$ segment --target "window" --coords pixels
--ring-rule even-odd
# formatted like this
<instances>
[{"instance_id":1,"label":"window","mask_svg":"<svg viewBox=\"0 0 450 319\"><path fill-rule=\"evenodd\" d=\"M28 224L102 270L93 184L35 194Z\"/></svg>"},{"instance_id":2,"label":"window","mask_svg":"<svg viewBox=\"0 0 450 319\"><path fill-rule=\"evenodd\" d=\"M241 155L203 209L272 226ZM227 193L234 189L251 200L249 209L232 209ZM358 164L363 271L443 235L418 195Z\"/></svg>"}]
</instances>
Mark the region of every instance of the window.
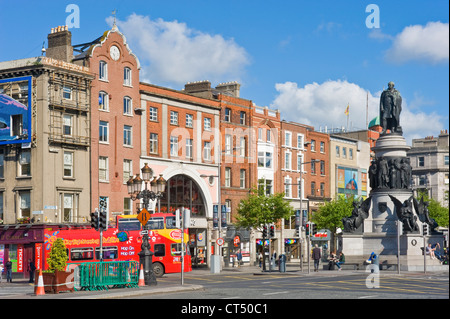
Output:
<instances>
[{"instance_id":1,"label":"window","mask_svg":"<svg viewBox=\"0 0 450 319\"><path fill-rule=\"evenodd\" d=\"M290 147L292 146L292 133L287 131L285 133L285 146Z\"/></svg>"},{"instance_id":2,"label":"window","mask_svg":"<svg viewBox=\"0 0 450 319\"><path fill-rule=\"evenodd\" d=\"M22 150L19 156L19 176L31 176L31 151L29 150Z\"/></svg>"},{"instance_id":3,"label":"window","mask_svg":"<svg viewBox=\"0 0 450 319\"><path fill-rule=\"evenodd\" d=\"M100 61L99 64L99 79L102 80L108 80L108 74L107 63L104 61Z\"/></svg>"},{"instance_id":4,"label":"window","mask_svg":"<svg viewBox=\"0 0 450 319\"><path fill-rule=\"evenodd\" d=\"M99 126L99 142L109 143L108 135L109 123L105 121L100 121Z\"/></svg>"},{"instance_id":5,"label":"window","mask_svg":"<svg viewBox=\"0 0 450 319\"><path fill-rule=\"evenodd\" d=\"M311 195L314 196L315 196L316 188L316 184L315 182L311 182Z\"/></svg>"},{"instance_id":6,"label":"window","mask_svg":"<svg viewBox=\"0 0 450 319\"><path fill-rule=\"evenodd\" d=\"M315 144L316 146L315 140L311 140L311 151L316 151Z\"/></svg>"},{"instance_id":7,"label":"window","mask_svg":"<svg viewBox=\"0 0 450 319\"><path fill-rule=\"evenodd\" d=\"M132 173L132 160L124 159L123 162L123 183L126 184L127 182L133 174Z\"/></svg>"},{"instance_id":8,"label":"window","mask_svg":"<svg viewBox=\"0 0 450 319\"><path fill-rule=\"evenodd\" d=\"M64 115L63 118L63 134L66 135L72 135L73 131L73 116L71 115Z\"/></svg>"},{"instance_id":9,"label":"window","mask_svg":"<svg viewBox=\"0 0 450 319\"><path fill-rule=\"evenodd\" d=\"M170 139L170 155L173 156L178 156L178 137L171 136Z\"/></svg>"},{"instance_id":10,"label":"window","mask_svg":"<svg viewBox=\"0 0 450 319\"><path fill-rule=\"evenodd\" d=\"M193 139L186 139L186 158L191 158L189 159L193 158Z\"/></svg>"},{"instance_id":11,"label":"window","mask_svg":"<svg viewBox=\"0 0 450 319\"><path fill-rule=\"evenodd\" d=\"M231 185L231 169L230 167L226 167L225 170L225 187L230 187Z\"/></svg>"},{"instance_id":12,"label":"window","mask_svg":"<svg viewBox=\"0 0 450 319\"><path fill-rule=\"evenodd\" d=\"M108 164L108 157L101 157L103 156L99 157L99 181L107 182L109 181Z\"/></svg>"},{"instance_id":13,"label":"window","mask_svg":"<svg viewBox=\"0 0 450 319\"><path fill-rule=\"evenodd\" d=\"M232 155L232 136L228 134L226 134L225 137L225 154L228 155Z\"/></svg>"},{"instance_id":14,"label":"window","mask_svg":"<svg viewBox=\"0 0 450 319\"><path fill-rule=\"evenodd\" d=\"M266 131L266 142L271 142L271 131L272 130L268 129Z\"/></svg>"},{"instance_id":15,"label":"window","mask_svg":"<svg viewBox=\"0 0 450 319\"><path fill-rule=\"evenodd\" d=\"M174 125L178 125L178 112L174 111L170 111L170 124Z\"/></svg>"},{"instance_id":16,"label":"window","mask_svg":"<svg viewBox=\"0 0 450 319\"><path fill-rule=\"evenodd\" d=\"M325 196L324 191L325 193L325 185L326 184L322 183L320 185L320 196L323 197Z\"/></svg>"},{"instance_id":17,"label":"window","mask_svg":"<svg viewBox=\"0 0 450 319\"><path fill-rule=\"evenodd\" d=\"M132 99L130 97L126 96L123 99L123 107L124 107L123 111L125 115L132 115Z\"/></svg>"},{"instance_id":18,"label":"window","mask_svg":"<svg viewBox=\"0 0 450 319\"><path fill-rule=\"evenodd\" d=\"M344 158L344 160L347 156L347 149L348 148L344 147L342 149L342 158Z\"/></svg>"},{"instance_id":19,"label":"window","mask_svg":"<svg viewBox=\"0 0 450 319\"><path fill-rule=\"evenodd\" d=\"M320 152L323 153L325 152L325 143L324 142L320 142Z\"/></svg>"},{"instance_id":20,"label":"window","mask_svg":"<svg viewBox=\"0 0 450 319\"><path fill-rule=\"evenodd\" d=\"M449 164L449 156L448 155L444 155L444 165L448 166Z\"/></svg>"},{"instance_id":21,"label":"window","mask_svg":"<svg viewBox=\"0 0 450 319\"><path fill-rule=\"evenodd\" d=\"M351 148L349 148L349 159L352 160L353 160L353 149Z\"/></svg>"},{"instance_id":22,"label":"window","mask_svg":"<svg viewBox=\"0 0 450 319\"><path fill-rule=\"evenodd\" d=\"M272 153L270 152L258 152L258 167L272 168Z\"/></svg>"},{"instance_id":23,"label":"window","mask_svg":"<svg viewBox=\"0 0 450 319\"><path fill-rule=\"evenodd\" d=\"M303 167L301 166L303 166L302 162L303 164L303 155L299 155L298 153L297 158L297 170L299 171L303 169Z\"/></svg>"},{"instance_id":24,"label":"window","mask_svg":"<svg viewBox=\"0 0 450 319\"><path fill-rule=\"evenodd\" d=\"M286 177L285 180L285 197L286 197L290 198L291 196L291 191L292 185L291 185L292 183L290 178Z\"/></svg>"},{"instance_id":25,"label":"window","mask_svg":"<svg viewBox=\"0 0 450 319\"><path fill-rule=\"evenodd\" d=\"M303 186L302 182L299 178L297 181L298 186L297 184L298 198L303 198L302 190Z\"/></svg>"},{"instance_id":26,"label":"window","mask_svg":"<svg viewBox=\"0 0 450 319\"><path fill-rule=\"evenodd\" d=\"M110 246L112 247L105 246L107 247L102 247L102 259L105 260L112 260L118 258L118 247L116 246ZM95 249L95 253L96 259L100 260L100 247L96 247Z\"/></svg>"},{"instance_id":27,"label":"window","mask_svg":"<svg viewBox=\"0 0 450 319\"><path fill-rule=\"evenodd\" d=\"M99 109L104 111L108 111L109 109L109 96L106 92L102 91L100 91L99 94Z\"/></svg>"},{"instance_id":28,"label":"window","mask_svg":"<svg viewBox=\"0 0 450 319\"><path fill-rule=\"evenodd\" d=\"M5 156L3 152L5 151L1 150L0 151L0 179L4 178L4 158ZM1 216L0 218L2 218Z\"/></svg>"},{"instance_id":29,"label":"window","mask_svg":"<svg viewBox=\"0 0 450 319\"><path fill-rule=\"evenodd\" d=\"M263 187L265 190L265 194L268 195L272 194L272 180L268 180L260 179L258 182L258 188L260 191Z\"/></svg>"},{"instance_id":30,"label":"window","mask_svg":"<svg viewBox=\"0 0 450 319\"><path fill-rule=\"evenodd\" d=\"M131 86L132 84L132 73L130 68L126 67L124 69L124 85Z\"/></svg>"},{"instance_id":31,"label":"window","mask_svg":"<svg viewBox=\"0 0 450 319\"><path fill-rule=\"evenodd\" d=\"M73 157L74 153L72 152L65 151L64 154L64 167L63 176L67 178L71 178L74 177L73 172Z\"/></svg>"},{"instance_id":32,"label":"window","mask_svg":"<svg viewBox=\"0 0 450 319\"><path fill-rule=\"evenodd\" d=\"M425 166L424 161L425 158L423 157L418 157L418 167L423 167Z\"/></svg>"},{"instance_id":33,"label":"window","mask_svg":"<svg viewBox=\"0 0 450 319\"><path fill-rule=\"evenodd\" d=\"M316 174L316 169L315 162L313 159L311 162L311 174Z\"/></svg>"},{"instance_id":34,"label":"window","mask_svg":"<svg viewBox=\"0 0 450 319\"><path fill-rule=\"evenodd\" d=\"M229 108L225 108L225 116L224 121L227 122L231 122L231 109Z\"/></svg>"},{"instance_id":35,"label":"window","mask_svg":"<svg viewBox=\"0 0 450 319\"><path fill-rule=\"evenodd\" d=\"M297 148L302 149L304 148L303 137L303 135L298 134L297 137Z\"/></svg>"},{"instance_id":36,"label":"window","mask_svg":"<svg viewBox=\"0 0 450 319\"><path fill-rule=\"evenodd\" d=\"M94 251L92 247L87 247L85 248L75 248L71 249L70 253L70 257L71 261L86 260L92 260L94 257Z\"/></svg>"},{"instance_id":37,"label":"window","mask_svg":"<svg viewBox=\"0 0 450 319\"><path fill-rule=\"evenodd\" d=\"M31 204L30 197L30 191L20 191L19 194L19 218L26 218L26 217L30 218L31 216L31 209L30 202Z\"/></svg>"},{"instance_id":38,"label":"window","mask_svg":"<svg viewBox=\"0 0 450 319\"><path fill-rule=\"evenodd\" d=\"M186 127L188 128L192 128L193 126L193 115L191 114L186 114Z\"/></svg>"},{"instance_id":39,"label":"window","mask_svg":"<svg viewBox=\"0 0 450 319\"><path fill-rule=\"evenodd\" d=\"M262 128L258 128L258 140L262 141L263 140L262 137L263 133L263 129Z\"/></svg>"},{"instance_id":40,"label":"window","mask_svg":"<svg viewBox=\"0 0 450 319\"><path fill-rule=\"evenodd\" d=\"M420 175L419 178L419 185L422 186L426 186L427 184L427 176L425 175Z\"/></svg>"},{"instance_id":41,"label":"window","mask_svg":"<svg viewBox=\"0 0 450 319\"><path fill-rule=\"evenodd\" d=\"M165 255L165 244L155 244L154 247L154 256L157 257L164 257Z\"/></svg>"},{"instance_id":42,"label":"window","mask_svg":"<svg viewBox=\"0 0 450 319\"><path fill-rule=\"evenodd\" d=\"M126 215L130 215L132 211L132 199L128 197L124 197L123 208L123 214ZM120 220L119 221L119 231L121 230L120 227L120 222L122 219ZM140 230L140 226L139 228L136 230ZM139 224L141 223L139 222L138 222Z\"/></svg>"},{"instance_id":43,"label":"window","mask_svg":"<svg viewBox=\"0 0 450 319\"><path fill-rule=\"evenodd\" d=\"M69 87L64 86L63 89L63 98L66 99L71 100L72 98L72 89Z\"/></svg>"},{"instance_id":44,"label":"window","mask_svg":"<svg viewBox=\"0 0 450 319\"><path fill-rule=\"evenodd\" d=\"M123 139L124 137L123 144L126 146L132 146L132 127L127 125L124 125L124 126L123 135L124 133Z\"/></svg>"},{"instance_id":45,"label":"window","mask_svg":"<svg viewBox=\"0 0 450 319\"><path fill-rule=\"evenodd\" d=\"M211 118L204 118L204 130L209 131L211 130Z\"/></svg>"},{"instance_id":46,"label":"window","mask_svg":"<svg viewBox=\"0 0 450 319\"><path fill-rule=\"evenodd\" d=\"M155 107L150 107L149 118L150 121L156 121L154 122L158 121L158 109Z\"/></svg>"},{"instance_id":47,"label":"window","mask_svg":"<svg viewBox=\"0 0 450 319\"><path fill-rule=\"evenodd\" d=\"M240 172L240 188L245 188L246 186L246 171L245 169L241 169Z\"/></svg>"},{"instance_id":48,"label":"window","mask_svg":"<svg viewBox=\"0 0 450 319\"><path fill-rule=\"evenodd\" d=\"M285 169L287 170L291 170L291 153L289 152L285 152Z\"/></svg>"},{"instance_id":49,"label":"window","mask_svg":"<svg viewBox=\"0 0 450 319\"><path fill-rule=\"evenodd\" d=\"M74 220L74 195L72 194L64 194L63 199L63 221L66 222L73 222Z\"/></svg>"},{"instance_id":50,"label":"window","mask_svg":"<svg viewBox=\"0 0 450 319\"><path fill-rule=\"evenodd\" d=\"M211 160L211 142L204 142L204 148L203 150L204 160L209 160L207 161Z\"/></svg>"},{"instance_id":51,"label":"window","mask_svg":"<svg viewBox=\"0 0 450 319\"><path fill-rule=\"evenodd\" d=\"M22 114L19 114L15 115L11 115L11 120L12 126L10 130L11 130L11 136L15 136L20 137L23 133L23 118Z\"/></svg>"},{"instance_id":52,"label":"window","mask_svg":"<svg viewBox=\"0 0 450 319\"><path fill-rule=\"evenodd\" d=\"M336 146L336 157L340 157L340 147L338 146Z\"/></svg>"},{"instance_id":53,"label":"window","mask_svg":"<svg viewBox=\"0 0 450 319\"><path fill-rule=\"evenodd\" d=\"M150 133L149 153L153 154L157 154L158 152L158 134L154 133Z\"/></svg>"},{"instance_id":54,"label":"window","mask_svg":"<svg viewBox=\"0 0 450 319\"><path fill-rule=\"evenodd\" d=\"M241 157L245 157L246 149L246 142L245 137L240 137L239 156L240 155Z\"/></svg>"},{"instance_id":55,"label":"window","mask_svg":"<svg viewBox=\"0 0 450 319\"><path fill-rule=\"evenodd\" d=\"M246 123L246 113L243 111L241 111L240 114L240 123L241 125L245 125Z\"/></svg>"},{"instance_id":56,"label":"window","mask_svg":"<svg viewBox=\"0 0 450 319\"><path fill-rule=\"evenodd\" d=\"M323 161L320 161L320 173L321 175L325 175L325 161L321 160Z\"/></svg>"}]
</instances>

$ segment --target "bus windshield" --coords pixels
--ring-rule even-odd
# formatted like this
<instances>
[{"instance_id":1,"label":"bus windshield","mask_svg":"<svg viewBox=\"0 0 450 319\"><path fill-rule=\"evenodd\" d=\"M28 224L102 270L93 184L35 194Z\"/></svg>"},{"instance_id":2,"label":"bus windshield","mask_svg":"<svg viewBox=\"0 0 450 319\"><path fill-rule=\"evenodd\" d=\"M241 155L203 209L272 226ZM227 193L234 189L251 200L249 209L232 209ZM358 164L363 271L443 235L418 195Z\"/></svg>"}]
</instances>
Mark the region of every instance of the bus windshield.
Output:
<instances>
[{"instance_id":1,"label":"bus windshield","mask_svg":"<svg viewBox=\"0 0 450 319\"><path fill-rule=\"evenodd\" d=\"M164 229L164 218L162 217L151 217L147 223L147 229L151 230L158 229Z\"/></svg>"},{"instance_id":2,"label":"bus windshield","mask_svg":"<svg viewBox=\"0 0 450 319\"><path fill-rule=\"evenodd\" d=\"M125 231L140 230L141 228L141 226L140 221L135 218L122 218L118 220L118 230L121 231Z\"/></svg>"}]
</instances>

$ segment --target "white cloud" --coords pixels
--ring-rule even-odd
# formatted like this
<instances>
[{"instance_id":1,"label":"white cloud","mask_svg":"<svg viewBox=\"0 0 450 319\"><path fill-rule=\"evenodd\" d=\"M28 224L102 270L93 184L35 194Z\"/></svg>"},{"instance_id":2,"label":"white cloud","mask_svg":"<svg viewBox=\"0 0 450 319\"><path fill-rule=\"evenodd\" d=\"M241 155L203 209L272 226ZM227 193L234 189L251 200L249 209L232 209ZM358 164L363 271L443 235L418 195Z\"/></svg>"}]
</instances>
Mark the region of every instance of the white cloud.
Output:
<instances>
[{"instance_id":1,"label":"white cloud","mask_svg":"<svg viewBox=\"0 0 450 319\"><path fill-rule=\"evenodd\" d=\"M368 99L368 122L379 115L379 99L382 91L372 93L356 84L340 80L335 81L330 80L321 84L315 83L307 84L303 87L298 87L297 83L289 82L275 84L278 95L272 103L271 108L280 109L282 119L314 126L317 131L320 127L335 128L347 127L347 117L344 112L349 104L349 129L364 129L366 125L366 103ZM421 137L436 134L436 130L443 128L442 117L434 113L428 114L422 111L412 112L408 107L406 100L403 96L402 111L400 121L407 143L411 144L411 138Z\"/></svg>"},{"instance_id":2,"label":"white cloud","mask_svg":"<svg viewBox=\"0 0 450 319\"><path fill-rule=\"evenodd\" d=\"M390 61L398 63L401 63L413 60L424 61L434 63L449 62L449 23L433 22L429 22L426 26L416 25L405 27L402 32L395 36L392 47L386 52L386 58Z\"/></svg>"},{"instance_id":3,"label":"white cloud","mask_svg":"<svg viewBox=\"0 0 450 319\"><path fill-rule=\"evenodd\" d=\"M117 21L118 28L126 37L131 49L139 57L141 64L141 79L157 84L166 83L182 85L189 81L208 80L212 82L222 82L234 80L239 81L245 67L249 62L249 57L245 49L241 47L232 39L226 39L220 35L212 35L189 28L186 24L176 21L165 21L161 19L152 20L147 16L132 14L124 21Z\"/></svg>"}]
</instances>

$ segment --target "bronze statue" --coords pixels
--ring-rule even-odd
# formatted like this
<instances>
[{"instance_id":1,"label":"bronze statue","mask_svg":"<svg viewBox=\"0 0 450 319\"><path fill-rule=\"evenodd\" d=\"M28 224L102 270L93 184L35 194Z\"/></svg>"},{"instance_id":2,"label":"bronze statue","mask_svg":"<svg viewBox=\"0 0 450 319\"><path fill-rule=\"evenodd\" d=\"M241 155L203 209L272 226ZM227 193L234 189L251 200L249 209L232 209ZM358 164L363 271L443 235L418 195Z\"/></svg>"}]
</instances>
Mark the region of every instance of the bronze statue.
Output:
<instances>
[{"instance_id":1,"label":"bronze statue","mask_svg":"<svg viewBox=\"0 0 450 319\"><path fill-rule=\"evenodd\" d=\"M384 90L381 95L380 100L380 123L383 129L382 134L386 134L386 131L389 129L391 133L403 133L400 124L400 115L402 108L402 98L399 92L394 87L394 83L389 81L388 85L388 89Z\"/></svg>"},{"instance_id":2,"label":"bronze statue","mask_svg":"<svg viewBox=\"0 0 450 319\"><path fill-rule=\"evenodd\" d=\"M391 195L388 195L394 203L396 213L398 218L403 224L406 231L411 232L415 232L420 230L417 223L417 216L414 215L412 203L413 196L411 196L406 200L403 203L395 197Z\"/></svg>"},{"instance_id":3,"label":"bronze statue","mask_svg":"<svg viewBox=\"0 0 450 319\"><path fill-rule=\"evenodd\" d=\"M342 222L344 226L344 232L353 232L359 227L360 227L363 222L369 215L369 211L371 204L371 198L370 196L365 200L361 199L358 201L354 200L352 204L353 206L352 215L349 217L342 218Z\"/></svg>"},{"instance_id":4,"label":"bronze statue","mask_svg":"<svg viewBox=\"0 0 450 319\"><path fill-rule=\"evenodd\" d=\"M429 216L429 212L428 207L429 203L428 201L424 201L424 197L422 195L420 202L415 198L413 199L414 207L416 211L416 212L419 216L420 221L429 225L431 230L434 230L438 225L436 221L432 218Z\"/></svg>"}]
</instances>

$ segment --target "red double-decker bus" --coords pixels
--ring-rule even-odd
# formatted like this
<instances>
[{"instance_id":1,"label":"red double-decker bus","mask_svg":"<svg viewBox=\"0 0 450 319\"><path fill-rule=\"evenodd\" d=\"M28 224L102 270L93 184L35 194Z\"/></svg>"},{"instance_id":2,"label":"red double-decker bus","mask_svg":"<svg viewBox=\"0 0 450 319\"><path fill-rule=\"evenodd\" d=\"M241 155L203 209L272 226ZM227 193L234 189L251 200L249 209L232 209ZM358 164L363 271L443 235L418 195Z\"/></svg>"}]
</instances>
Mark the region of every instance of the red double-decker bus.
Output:
<instances>
[{"instance_id":1,"label":"red double-decker bus","mask_svg":"<svg viewBox=\"0 0 450 319\"><path fill-rule=\"evenodd\" d=\"M157 213L152 215L147 224L149 239L153 253L153 269L156 276L160 278L163 274L181 272L181 237L181 230L176 228L175 215L166 213ZM116 225L103 231L102 249L103 261L138 261L143 237L141 224L135 215L118 215L116 221ZM70 263L95 262L100 261L100 232L88 227L75 226L67 229L49 229L45 231L44 253L45 269L48 268L47 259L53 242L58 238L62 238L66 247ZM184 258L184 271L189 273L192 269L189 249L185 249ZM188 230L184 234L185 247L188 240Z\"/></svg>"}]
</instances>

